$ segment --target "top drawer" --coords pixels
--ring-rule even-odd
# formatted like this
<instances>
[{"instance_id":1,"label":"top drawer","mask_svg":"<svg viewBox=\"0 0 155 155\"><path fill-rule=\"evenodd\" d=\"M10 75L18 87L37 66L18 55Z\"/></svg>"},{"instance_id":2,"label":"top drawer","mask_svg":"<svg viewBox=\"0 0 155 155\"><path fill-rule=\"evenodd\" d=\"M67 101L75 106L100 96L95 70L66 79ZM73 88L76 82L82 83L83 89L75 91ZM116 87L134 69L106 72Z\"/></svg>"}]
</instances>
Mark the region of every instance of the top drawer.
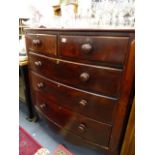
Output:
<instances>
[{"instance_id":1,"label":"top drawer","mask_svg":"<svg viewBox=\"0 0 155 155\"><path fill-rule=\"evenodd\" d=\"M36 53L40 53L44 55L51 56L56 56L57 54L57 48L56 43L57 37L56 35L40 34L27 34L26 37L26 44L28 52L31 51L35 52Z\"/></svg>"},{"instance_id":2,"label":"top drawer","mask_svg":"<svg viewBox=\"0 0 155 155\"><path fill-rule=\"evenodd\" d=\"M60 41L60 47L59 52L60 50L60 56L68 58L77 58L84 61L97 61L109 66L122 67L127 53L128 47L129 37L120 37L100 36L73 36L61 35L60 38L59 43Z\"/></svg>"}]
</instances>

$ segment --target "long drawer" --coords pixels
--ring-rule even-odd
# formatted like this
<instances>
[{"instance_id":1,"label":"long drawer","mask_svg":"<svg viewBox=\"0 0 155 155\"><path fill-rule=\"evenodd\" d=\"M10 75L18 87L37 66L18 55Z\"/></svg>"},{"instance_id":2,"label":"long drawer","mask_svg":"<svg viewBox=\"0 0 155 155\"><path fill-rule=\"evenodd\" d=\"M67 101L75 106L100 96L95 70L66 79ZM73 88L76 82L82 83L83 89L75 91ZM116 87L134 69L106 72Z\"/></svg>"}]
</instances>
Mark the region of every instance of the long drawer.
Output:
<instances>
[{"instance_id":1,"label":"long drawer","mask_svg":"<svg viewBox=\"0 0 155 155\"><path fill-rule=\"evenodd\" d=\"M33 90L38 92L38 94L46 96L46 98L52 102L54 102L57 104L67 108L72 111L76 112L91 118L101 122L112 124L115 116L115 113L117 104L117 100L114 100L103 97L95 94L91 94L87 92L81 91L77 89L63 85L59 83L53 82L43 77L31 72L32 86Z\"/></svg>"},{"instance_id":2,"label":"long drawer","mask_svg":"<svg viewBox=\"0 0 155 155\"><path fill-rule=\"evenodd\" d=\"M120 87L120 85L122 77L122 70L107 68L89 65L84 64L74 63L67 61L46 58L41 56L37 56L32 54L29 54L30 69L46 77L68 85L76 87L84 90L93 92L116 98L119 97L120 91L119 93Z\"/></svg>"},{"instance_id":3,"label":"long drawer","mask_svg":"<svg viewBox=\"0 0 155 155\"><path fill-rule=\"evenodd\" d=\"M109 143L112 126L107 124L99 123L86 117L79 115L64 108L60 106L57 106L55 103L48 100L43 97L44 96L39 95L39 97L36 93L36 102L35 106L37 110L38 108L46 117L50 121L63 129L73 132L75 134L80 136L84 139L86 139L92 141L92 142L103 146L108 147Z\"/></svg>"},{"instance_id":4,"label":"long drawer","mask_svg":"<svg viewBox=\"0 0 155 155\"><path fill-rule=\"evenodd\" d=\"M59 40L59 53L62 58L71 58L76 61L80 61L84 60L88 62L88 61L93 62L93 61L98 63L101 62L104 64L111 66L122 67L124 67L123 66L128 49L129 37L124 37L104 36L77 36L71 35L73 36L65 35L60 35Z\"/></svg>"}]
</instances>

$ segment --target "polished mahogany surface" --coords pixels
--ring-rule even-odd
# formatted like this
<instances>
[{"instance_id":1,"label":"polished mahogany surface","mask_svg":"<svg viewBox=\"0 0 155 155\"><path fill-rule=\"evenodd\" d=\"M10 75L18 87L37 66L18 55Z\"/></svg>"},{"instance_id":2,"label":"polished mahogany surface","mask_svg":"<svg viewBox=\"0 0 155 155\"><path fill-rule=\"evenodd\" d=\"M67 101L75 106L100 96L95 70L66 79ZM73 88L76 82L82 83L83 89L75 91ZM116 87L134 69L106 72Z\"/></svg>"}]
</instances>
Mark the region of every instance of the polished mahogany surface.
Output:
<instances>
[{"instance_id":1,"label":"polished mahogany surface","mask_svg":"<svg viewBox=\"0 0 155 155\"><path fill-rule=\"evenodd\" d=\"M33 72L31 73L32 85L33 89L39 94L46 96L47 99L57 104L65 107L72 111L74 111L92 118L98 121L107 123L112 124L113 120L114 120L114 116L117 104L117 100L116 99L112 99L106 98L102 96L98 96L97 94L91 94L87 92L82 91L78 89L72 88L74 87L69 87L66 85L61 84L50 80L43 77ZM42 88L38 87L42 82L43 86Z\"/></svg>"},{"instance_id":2,"label":"polished mahogany surface","mask_svg":"<svg viewBox=\"0 0 155 155\"><path fill-rule=\"evenodd\" d=\"M111 65L122 67L124 63L125 57L127 53L128 45L129 41L129 37L122 37L102 36L73 36L61 35L59 40L60 48L60 56L67 58L73 58L77 60L85 59L86 60L93 61L102 62L106 64Z\"/></svg>"},{"instance_id":3,"label":"polished mahogany surface","mask_svg":"<svg viewBox=\"0 0 155 155\"><path fill-rule=\"evenodd\" d=\"M71 85L75 87L101 94L108 96L115 97L117 98L119 95L120 84L122 76L122 70L120 70L95 66L88 66L81 64L76 64L72 62L68 62L60 60L54 59L49 59L41 56L37 56L30 53L29 55L30 65L31 70L38 72L38 73L56 81L65 83L66 84ZM37 64L40 63L40 65Z\"/></svg>"},{"instance_id":4,"label":"polished mahogany surface","mask_svg":"<svg viewBox=\"0 0 155 155\"><path fill-rule=\"evenodd\" d=\"M35 108L48 122L53 129L70 141L79 145L85 145L93 148L100 149L107 155L118 155L119 153L126 122L128 118L128 116L131 98L131 93L133 92L134 72L134 30L95 30L65 29L26 29L26 45L29 61L29 74L31 81L31 89L33 104Z\"/></svg>"},{"instance_id":5,"label":"polished mahogany surface","mask_svg":"<svg viewBox=\"0 0 155 155\"><path fill-rule=\"evenodd\" d=\"M43 54L49 56L56 56L57 52L57 45L56 43L57 37L56 35L52 35L36 34L38 35L28 34L30 35L26 35L26 41L28 45L29 43L29 50L34 52L37 53Z\"/></svg>"},{"instance_id":6,"label":"polished mahogany surface","mask_svg":"<svg viewBox=\"0 0 155 155\"><path fill-rule=\"evenodd\" d=\"M102 146L102 145L107 147L110 137L111 129L111 125L107 124L100 123L88 118L89 117L82 116L78 114L73 112L70 110L66 109L59 105L56 105L53 101L52 104L45 98L44 99L41 95L37 96L36 94L36 105L38 109L46 115L47 119L52 122L64 129L72 132L83 137L84 138L93 142L93 143L97 143L97 144ZM100 133L102 132L102 134L94 134L95 132Z\"/></svg>"}]
</instances>

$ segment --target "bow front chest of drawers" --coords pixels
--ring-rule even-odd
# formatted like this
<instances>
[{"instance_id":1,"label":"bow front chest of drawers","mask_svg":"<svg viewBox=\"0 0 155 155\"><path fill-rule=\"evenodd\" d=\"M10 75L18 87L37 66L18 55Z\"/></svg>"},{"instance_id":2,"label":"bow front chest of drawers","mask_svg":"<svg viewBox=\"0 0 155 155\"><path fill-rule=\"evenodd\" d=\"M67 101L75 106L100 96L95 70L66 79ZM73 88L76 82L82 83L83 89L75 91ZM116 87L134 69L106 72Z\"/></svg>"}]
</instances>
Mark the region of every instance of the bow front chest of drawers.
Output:
<instances>
[{"instance_id":1,"label":"bow front chest of drawers","mask_svg":"<svg viewBox=\"0 0 155 155\"><path fill-rule=\"evenodd\" d=\"M29 74L31 85L31 92L33 104L35 108L49 123L52 128L59 133L72 142L82 145L91 146L91 147L101 149L106 154L119 154L119 151L130 108L134 86L134 30L111 30L69 29L42 29L26 29L26 46L28 54L29 66Z\"/></svg>"}]
</instances>

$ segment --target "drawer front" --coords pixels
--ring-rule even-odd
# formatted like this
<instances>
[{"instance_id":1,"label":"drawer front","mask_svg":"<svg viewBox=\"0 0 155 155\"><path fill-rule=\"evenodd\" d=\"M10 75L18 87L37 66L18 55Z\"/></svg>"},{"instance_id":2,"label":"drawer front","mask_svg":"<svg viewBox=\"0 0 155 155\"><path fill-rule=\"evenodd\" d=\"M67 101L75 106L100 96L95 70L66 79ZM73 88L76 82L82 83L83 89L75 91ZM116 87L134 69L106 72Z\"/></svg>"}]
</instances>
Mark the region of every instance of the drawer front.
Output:
<instances>
[{"instance_id":1,"label":"drawer front","mask_svg":"<svg viewBox=\"0 0 155 155\"><path fill-rule=\"evenodd\" d=\"M56 46L57 36L55 35L39 34L41 35L37 34L27 34L26 37L26 44L28 52L31 51L38 53L39 53L49 56L56 56L57 54L57 48Z\"/></svg>"},{"instance_id":2,"label":"drawer front","mask_svg":"<svg viewBox=\"0 0 155 155\"><path fill-rule=\"evenodd\" d=\"M31 73L32 81L32 86L34 90L38 92L38 94L42 94L47 97L46 98L52 102L54 102L61 105L66 108L73 111L89 117L98 121L107 123L112 124L114 119L114 115L116 110L117 101L115 100L107 99L101 96L98 96L94 94L89 94L73 88L69 87L56 83L50 81L33 73ZM39 86L42 84L42 87Z\"/></svg>"},{"instance_id":3,"label":"drawer front","mask_svg":"<svg viewBox=\"0 0 155 155\"><path fill-rule=\"evenodd\" d=\"M81 136L83 138L91 141L94 143L104 146L108 147L109 142L110 138L111 130L112 126L111 125L99 123L85 117L72 112L60 106L58 106L53 102L51 102L46 99L42 96L37 96L37 93L36 96L36 103L35 107L45 115L47 119L63 129L66 130L70 131L77 135Z\"/></svg>"},{"instance_id":4,"label":"drawer front","mask_svg":"<svg viewBox=\"0 0 155 155\"><path fill-rule=\"evenodd\" d=\"M118 97L119 95L120 84L122 75L122 71L118 70L108 69L106 69L102 67L95 67L82 65L64 61L60 60L58 61L54 59L49 59L38 56L30 55L29 58L30 66L31 70L32 70L46 77L68 85L72 86L89 91L90 91L112 97Z\"/></svg>"},{"instance_id":5,"label":"drawer front","mask_svg":"<svg viewBox=\"0 0 155 155\"><path fill-rule=\"evenodd\" d=\"M129 37L120 37L100 36L73 36L61 35L59 40L60 48L59 50L62 57L75 58L74 60L78 59L83 60L88 60L101 62L107 65L114 66L122 67L125 59L126 53L127 55L128 47Z\"/></svg>"}]
</instances>

